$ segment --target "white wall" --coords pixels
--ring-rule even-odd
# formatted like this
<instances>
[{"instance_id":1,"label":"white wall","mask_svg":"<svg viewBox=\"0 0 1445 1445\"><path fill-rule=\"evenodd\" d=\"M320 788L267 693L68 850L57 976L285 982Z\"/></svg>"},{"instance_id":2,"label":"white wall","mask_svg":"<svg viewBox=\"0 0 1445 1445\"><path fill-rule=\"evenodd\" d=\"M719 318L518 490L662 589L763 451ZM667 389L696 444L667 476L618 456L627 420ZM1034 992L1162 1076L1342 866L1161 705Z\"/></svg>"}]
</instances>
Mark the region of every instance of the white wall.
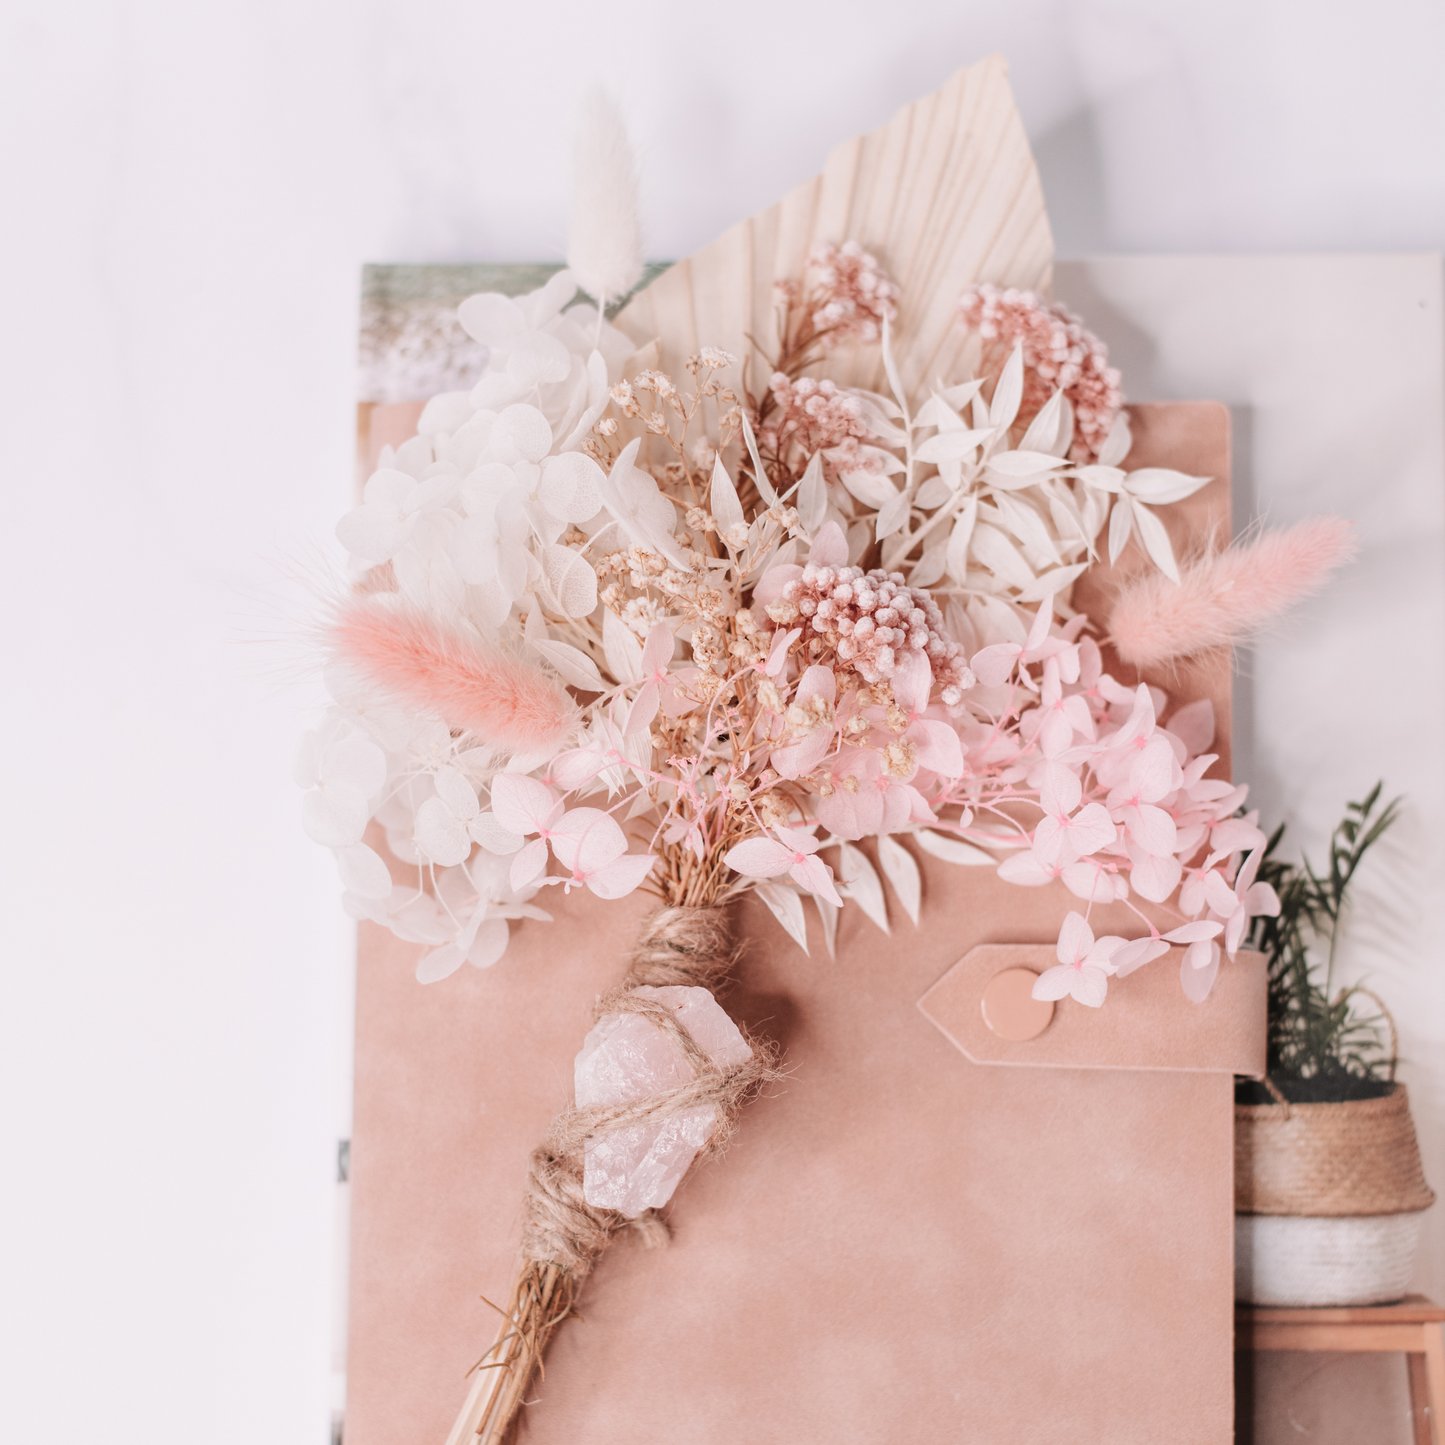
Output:
<instances>
[{"instance_id":1,"label":"white wall","mask_svg":"<svg viewBox=\"0 0 1445 1445\"><path fill-rule=\"evenodd\" d=\"M1355 521L1360 555L1327 589L1240 657L1235 700L1236 778L1249 782L1266 830L1286 823L1286 857L1305 852L1319 869L1344 806L1384 779L1387 797L1405 795L1402 817L1360 868L1337 964L1336 986L1360 981L1382 995L1399 1025L1402 1078L1410 1088L1428 1176L1445 1191L1445 841L1435 821L1445 814L1445 757L1440 746L1445 690L1445 319L1442 313L1442 257L1438 255L1100 258L1059 264L1055 291L1096 325L1138 400L1210 396L1230 403L1234 433L1236 527L1242 531L1258 518L1280 527L1328 511ZM1428 1215L1415 1284L1438 1299L1445 1294L1445 1208Z\"/></svg>"},{"instance_id":2,"label":"white wall","mask_svg":"<svg viewBox=\"0 0 1445 1445\"><path fill-rule=\"evenodd\" d=\"M562 251L573 94L598 74L621 85L647 159L645 201L652 254L681 255L815 170L828 149L994 48L1007 52L1050 196L1060 252L1438 247L1445 232L1445 13L1427 0L1342 4L1022 1L622 7L332 0L11 1L0 13L0 392L4 424L4 770L0 876L9 941L0 978L0 1439L43 1445L99 1428L114 1442L317 1445L327 1430L332 1144L343 1123L344 973L349 944L328 860L301 837L287 763L307 686L283 687L284 650L245 641L281 628L296 595L276 564L325 540L349 489L357 267L364 260L549 259Z\"/></svg>"}]
</instances>

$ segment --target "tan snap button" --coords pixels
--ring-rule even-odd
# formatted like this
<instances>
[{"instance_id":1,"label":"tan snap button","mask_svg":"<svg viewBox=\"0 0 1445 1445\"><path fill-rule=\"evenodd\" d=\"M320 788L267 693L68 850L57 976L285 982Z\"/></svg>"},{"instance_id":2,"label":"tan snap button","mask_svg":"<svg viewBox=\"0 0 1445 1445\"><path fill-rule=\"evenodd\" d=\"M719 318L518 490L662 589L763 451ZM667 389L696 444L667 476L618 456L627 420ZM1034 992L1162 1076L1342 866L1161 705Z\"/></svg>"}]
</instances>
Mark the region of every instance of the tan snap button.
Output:
<instances>
[{"instance_id":1,"label":"tan snap button","mask_svg":"<svg viewBox=\"0 0 1445 1445\"><path fill-rule=\"evenodd\" d=\"M982 1015L987 1026L998 1036L1009 1041L1026 1041L1035 1038L1047 1028L1053 1018L1054 1002L1047 1000L1037 1000L1032 997L1032 989L1039 975L1027 968L1017 967L1003 970L992 977L984 987L981 1002Z\"/></svg>"}]
</instances>

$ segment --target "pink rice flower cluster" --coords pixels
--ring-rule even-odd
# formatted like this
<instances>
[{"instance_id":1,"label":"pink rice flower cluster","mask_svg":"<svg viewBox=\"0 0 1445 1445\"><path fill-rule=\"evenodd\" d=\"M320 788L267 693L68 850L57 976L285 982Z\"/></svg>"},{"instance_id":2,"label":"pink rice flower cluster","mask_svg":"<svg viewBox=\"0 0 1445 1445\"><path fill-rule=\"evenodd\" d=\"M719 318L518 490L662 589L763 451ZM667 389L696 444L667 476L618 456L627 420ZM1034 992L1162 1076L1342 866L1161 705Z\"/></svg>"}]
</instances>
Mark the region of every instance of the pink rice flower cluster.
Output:
<instances>
[{"instance_id":1,"label":"pink rice flower cluster","mask_svg":"<svg viewBox=\"0 0 1445 1445\"><path fill-rule=\"evenodd\" d=\"M814 276L809 298L813 306L812 320L826 349L851 340L873 343L880 339L883 319L892 320L896 314L899 289L888 277L876 258L851 240L840 248L824 243L813 246L808 261Z\"/></svg>"},{"instance_id":2,"label":"pink rice flower cluster","mask_svg":"<svg viewBox=\"0 0 1445 1445\"><path fill-rule=\"evenodd\" d=\"M960 299L960 312L965 327L978 333L990 349L1006 353L1022 342L1025 377L1020 417L1032 417L1055 390L1062 390L1074 410L1075 436L1070 455L1076 462L1094 461L1122 405L1120 372L1108 365L1107 348L1064 307L1045 302L1033 292L982 284L969 288Z\"/></svg>"},{"instance_id":3,"label":"pink rice flower cluster","mask_svg":"<svg viewBox=\"0 0 1445 1445\"><path fill-rule=\"evenodd\" d=\"M948 635L942 614L927 591L906 586L903 573L808 563L799 576L784 583L780 599L766 608L771 619L782 626L801 618L805 629L823 638L835 650L838 657L870 684L892 678L911 650L926 655L945 704L956 705L975 682L962 647Z\"/></svg>"},{"instance_id":4,"label":"pink rice flower cluster","mask_svg":"<svg viewBox=\"0 0 1445 1445\"><path fill-rule=\"evenodd\" d=\"M859 450L859 442L871 438L873 433L864 417L861 399L840 389L832 381L803 377L793 380L779 370L770 378L770 388L775 406L759 433L759 442L765 452L780 457L792 446L798 446L805 456L841 448L851 456ZM865 466L863 458L856 458L857 467ZM841 466L848 469L846 457Z\"/></svg>"}]
</instances>

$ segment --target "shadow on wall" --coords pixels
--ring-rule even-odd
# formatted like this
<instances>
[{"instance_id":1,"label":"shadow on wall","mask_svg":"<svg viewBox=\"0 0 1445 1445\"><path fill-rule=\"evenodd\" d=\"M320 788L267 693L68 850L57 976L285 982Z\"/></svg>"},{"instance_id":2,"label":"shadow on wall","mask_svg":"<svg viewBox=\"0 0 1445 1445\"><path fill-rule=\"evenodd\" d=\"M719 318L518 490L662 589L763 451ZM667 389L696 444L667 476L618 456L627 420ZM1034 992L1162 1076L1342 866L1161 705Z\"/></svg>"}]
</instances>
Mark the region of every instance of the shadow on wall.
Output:
<instances>
[{"instance_id":1,"label":"shadow on wall","mask_svg":"<svg viewBox=\"0 0 1445 1445\"><path fill-rule=\"evenodd\" d=\"M1045 131L1030 140L1043 189L1057 255L1077 255L1109 251L1111 231L1101 144L1094 111L1087 107L1071 113Z\"/></svg>"}]
</instances>

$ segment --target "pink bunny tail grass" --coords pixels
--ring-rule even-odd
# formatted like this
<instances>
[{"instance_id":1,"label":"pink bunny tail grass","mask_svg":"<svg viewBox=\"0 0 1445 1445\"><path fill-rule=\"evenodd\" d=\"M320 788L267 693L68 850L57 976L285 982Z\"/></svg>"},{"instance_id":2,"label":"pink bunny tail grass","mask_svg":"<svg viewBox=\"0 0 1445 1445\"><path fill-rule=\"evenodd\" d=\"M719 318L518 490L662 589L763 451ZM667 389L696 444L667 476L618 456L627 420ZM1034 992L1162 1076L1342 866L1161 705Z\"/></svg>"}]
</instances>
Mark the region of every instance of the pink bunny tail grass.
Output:
<instances>
[{"instance_id":1,"label":"pink bunny tail grass","mask_svg":"<svg viewBox=\"0 0 1445 1445\"><path fill-rule=\"evenodd\" d=\"M1320 587L1332 571L1352 558L1357 551L1351 522L1328 516L1307 521L1282 531L1264 533L1251 542L1200 557L1183 567L1179 586L1154 570L1121 589L1109 619L1111 638L1122 660L1135 666L1147 667L1229 645L1253 632Z\"/></svg>"},{"instance_id":2,"label":"pink bunny tail grass","mask_svg":"<svg viewBox=\"0 0 1445 1445\"><path fill-rule=\"evenodd\" d=\"M574 720L575 707L563 689L544 673L504 654L490 650L417 613L356 598L341 603L327 631L331 653L359 670L368 680L408 705L438 714L450 727L465 730L512 752L531 753L561 744Z\"/></svg>"}]
</instances>

